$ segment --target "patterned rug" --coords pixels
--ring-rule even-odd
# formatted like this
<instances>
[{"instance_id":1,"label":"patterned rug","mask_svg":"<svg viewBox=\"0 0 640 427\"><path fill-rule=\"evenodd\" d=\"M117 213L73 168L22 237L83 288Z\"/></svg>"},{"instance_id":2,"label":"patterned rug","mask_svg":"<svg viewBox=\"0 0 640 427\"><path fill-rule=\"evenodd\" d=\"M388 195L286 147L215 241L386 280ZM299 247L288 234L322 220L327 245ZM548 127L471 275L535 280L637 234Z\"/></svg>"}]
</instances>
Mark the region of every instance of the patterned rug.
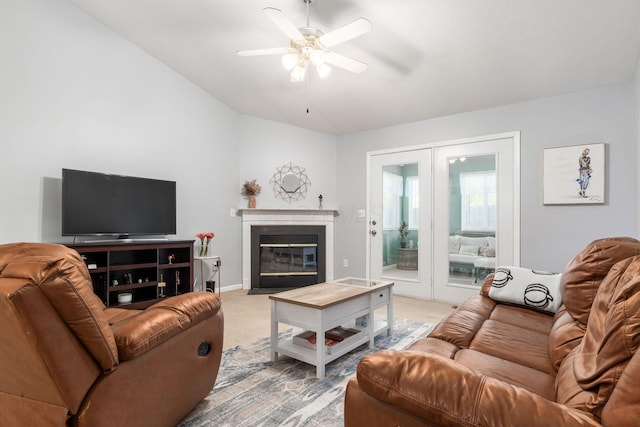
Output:
<instances>
[{"instance_id":1,"label":"patterned rug","mask_svg":"<svg viewBox=\"0 0 640 427\"><path fill-rule=\"evenodd\" d=\"M315 376L315 367L281 355L276 363L270 361L270 339L266 338L246 345L236 346L223 353L220 371L213 390L179 426L184 427L211 426L247 427L296 426L343 426L343 403L346 384L350 378L354 377L357 364L363 356L381 349L404 349L416 340L426 336L433 326L402 319L394 319L394 336L388 337L383 335L376 337L373 350L364 344L327 365L324 380L318 380ZM280 333L280 339L290 338L295 330L291 329Z\"/></svg>"}]
</instances>

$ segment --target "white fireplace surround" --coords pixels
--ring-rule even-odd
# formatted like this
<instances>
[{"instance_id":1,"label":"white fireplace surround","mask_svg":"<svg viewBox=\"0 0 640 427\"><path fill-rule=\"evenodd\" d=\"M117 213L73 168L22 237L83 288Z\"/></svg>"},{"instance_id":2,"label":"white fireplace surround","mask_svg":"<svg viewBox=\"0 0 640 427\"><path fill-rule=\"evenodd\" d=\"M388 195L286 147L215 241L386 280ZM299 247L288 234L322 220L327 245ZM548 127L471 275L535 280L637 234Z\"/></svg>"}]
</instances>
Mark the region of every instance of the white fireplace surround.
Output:
<instances>
[{"instance_id":1,"label":"white fireplace surround","mask_svg":"<svg viewBox=\"0 0 640 427\"><path fill-rule=\"evenodd\" d=\"M310 225L325 226L326 252L326 264L325 281L333 280L334 268L334 218L338 214L336 210L288 209L240 209L242 220L242 285L243 289L251 289L251 227L255 225L259 226L272 225L280 226L285 225Z\"/></svg>"}]
</instances>

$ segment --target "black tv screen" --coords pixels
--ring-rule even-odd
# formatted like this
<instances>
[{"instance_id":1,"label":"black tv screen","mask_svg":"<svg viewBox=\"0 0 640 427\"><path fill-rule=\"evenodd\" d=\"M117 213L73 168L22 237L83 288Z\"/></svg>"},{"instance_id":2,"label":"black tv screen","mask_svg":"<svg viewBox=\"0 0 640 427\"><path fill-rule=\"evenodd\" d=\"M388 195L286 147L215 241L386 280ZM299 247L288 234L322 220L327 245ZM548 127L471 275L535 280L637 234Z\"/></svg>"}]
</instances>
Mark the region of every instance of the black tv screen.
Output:
<instances>
[{"instance_id":1,"label":"black tv screen","mask_svg":"<svg viewBox=\"0 0 640 427\"><path fill-rule=\"evenodd\" d=\"M121 237L133 235L159 235L176 234L176 182L170 181L66 169L62 169L62 236L91 235L117 235Z\"/></svg>"}]
</instances>

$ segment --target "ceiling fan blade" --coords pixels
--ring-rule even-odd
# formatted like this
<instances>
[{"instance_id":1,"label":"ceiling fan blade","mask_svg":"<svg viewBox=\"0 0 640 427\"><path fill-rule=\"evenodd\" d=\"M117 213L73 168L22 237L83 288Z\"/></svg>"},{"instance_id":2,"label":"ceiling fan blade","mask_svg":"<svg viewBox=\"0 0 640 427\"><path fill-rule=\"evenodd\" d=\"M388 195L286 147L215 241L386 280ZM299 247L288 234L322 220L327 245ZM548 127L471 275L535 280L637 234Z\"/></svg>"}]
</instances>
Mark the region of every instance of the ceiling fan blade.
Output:
<instances>
[{"instance_id":1,"label":"ceiling fan blade","mask_svg":"<svg viewBox=\"0 0 640 427\"><path fill-rule=\"evenodd\" d=\"M319 40L322 45L326 47L330 47L357 37L371 31L372 27L372 23L368 20L364 18L359 18L342 27L328 33L320 37Z\"/></svg>"},{"instance_id":2,"label":"ceiling fan blade","mask_svg":"<svg viewBox=\"0 0 640 427\"><path fill-rule=\"evenodd\" d=\"M236 52L238 56L250 56L269 55L288 54L291 50L291 48L286 48L270 48L251 50L245 50Z\"/></svg>"},{"instance_id":3,"label":"ceiling fan blade","mask_svg":"<svg viewBox=\"0 0 640 427\"><path fill-rule=\"evenodd\" d=\"M324 61L330 64L344 69L351 72L356 73L361 73L367 70L368 65L364 63L344 56L333 52L326 52L324 57Z\"/></svg>"},{"instance_id":4,"label":"ceiling fan blade","mask_svg":"<svg viewBox=\"0 0 640 427\"><path fill-rule=\"evenodd\" d=\"M263 9L263 12L292 40L300 40L305 39L303 35L295 25L283 14L281 10L274 8L268 7Z\"/></svg>"}]
</instances>

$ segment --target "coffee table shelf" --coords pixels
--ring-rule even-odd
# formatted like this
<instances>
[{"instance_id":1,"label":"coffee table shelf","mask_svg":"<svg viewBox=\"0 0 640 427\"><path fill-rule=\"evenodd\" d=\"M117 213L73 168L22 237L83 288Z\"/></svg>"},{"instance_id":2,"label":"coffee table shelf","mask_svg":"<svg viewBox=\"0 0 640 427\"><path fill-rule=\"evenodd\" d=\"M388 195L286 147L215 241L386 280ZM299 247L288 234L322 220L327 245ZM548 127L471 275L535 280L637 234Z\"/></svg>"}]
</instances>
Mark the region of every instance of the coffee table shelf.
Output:
<instances>
[{"instance_id":1,"label":"coffee table shelf","mask_svg":"<svg viewBox=\"0 0 640 427\"><path fill-rule=\"evenodd\" d=\"M280 353L315 366L317 378L324 379L325 365L354 349L366 343L372 348L375 336L383 333L392 334L392 323L375 319L375 309L386 306L387 310L387 319L393 319L391 288L394 282L379 282L366 286L332 282L328 282L271 295L271 355L274 362ZM315 349L295 344L290 339L278 341L278 324L283 323L315 332L317 337L324 337L325 332L337 326L354 327L356 319L365 315L369 317L367 327L358 327L366 332L359 338L331 354L327 354L323 338L318 341Z\"/></svg>"}]
</instances>

